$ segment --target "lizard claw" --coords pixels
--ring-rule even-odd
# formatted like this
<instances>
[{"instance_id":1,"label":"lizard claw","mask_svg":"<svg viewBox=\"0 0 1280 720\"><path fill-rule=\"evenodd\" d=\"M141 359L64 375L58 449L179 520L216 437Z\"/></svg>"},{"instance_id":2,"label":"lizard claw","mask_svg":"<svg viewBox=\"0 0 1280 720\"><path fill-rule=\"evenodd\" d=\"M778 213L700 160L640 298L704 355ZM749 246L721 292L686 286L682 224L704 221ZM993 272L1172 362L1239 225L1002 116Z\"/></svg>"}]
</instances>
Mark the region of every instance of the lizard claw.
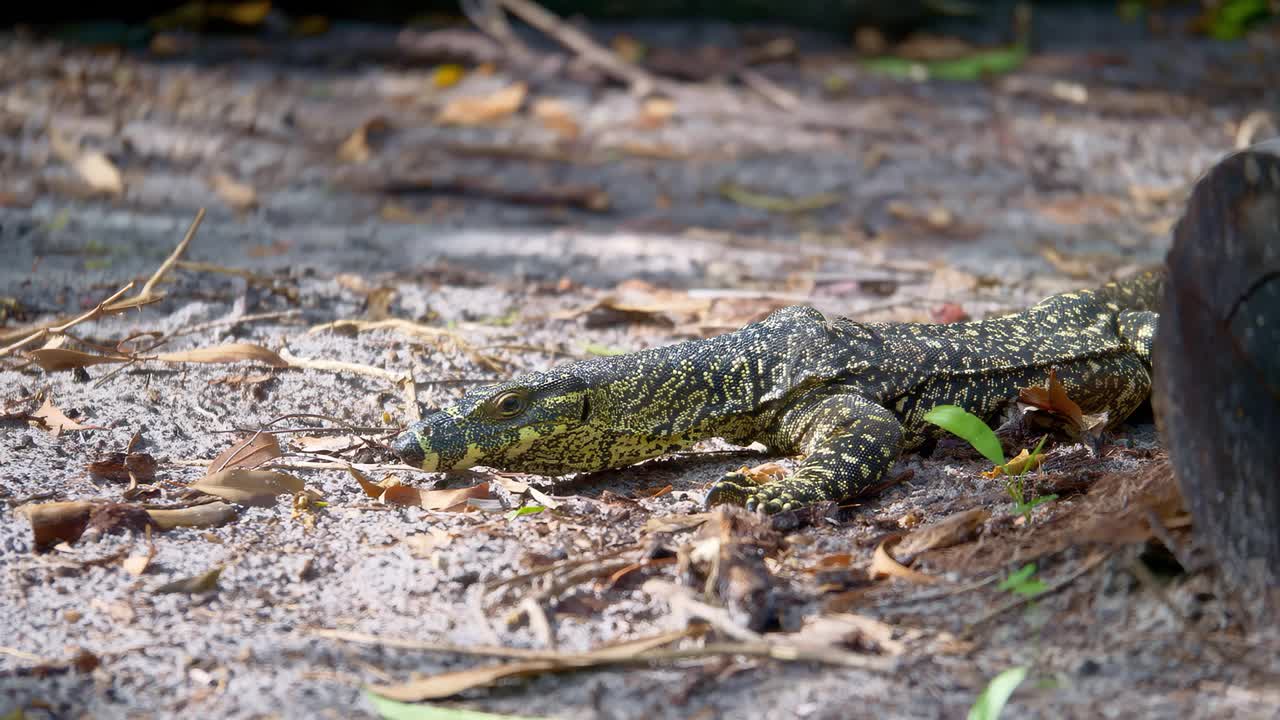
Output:
<instances>
[{"instance_id":1,"label":"lizard claw","mask_svg":"<svg viewBox=\"0 0 1280 720\"><path fill-rule=\"evenodd\" d=\"M712 485L704 501L704 508L709 509L714 506L722 504L729 504L745 506L750 510L754 510L755 496L758 486L748 475L740 471L733 471L727 473Z\"/></svg>"}]
</instances>

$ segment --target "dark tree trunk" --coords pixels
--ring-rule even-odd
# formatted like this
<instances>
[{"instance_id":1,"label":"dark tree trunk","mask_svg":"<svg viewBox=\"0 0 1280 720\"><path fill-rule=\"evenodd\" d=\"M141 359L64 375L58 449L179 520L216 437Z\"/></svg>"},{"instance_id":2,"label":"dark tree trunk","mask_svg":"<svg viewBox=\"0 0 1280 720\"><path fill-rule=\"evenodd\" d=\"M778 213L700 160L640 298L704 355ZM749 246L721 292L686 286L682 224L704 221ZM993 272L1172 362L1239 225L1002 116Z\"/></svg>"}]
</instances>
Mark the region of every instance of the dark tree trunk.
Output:
<instances>
[{"instance_id":1,"label":"dark tree trunk","mask_svg":"<svg viewBox=\"0 0 1280 720\"><path fill-rule=\"evenodd\" d=\"M1177 227L1167 262L1169 274L1156 343L1154 401L1160 426L1182 491L1200 537L1212 545L1228 581L1238 588L1256 621L1280 615L1280 139L1270 140L1225 158L1198 182Z\"/></svg>"}]
</instances>

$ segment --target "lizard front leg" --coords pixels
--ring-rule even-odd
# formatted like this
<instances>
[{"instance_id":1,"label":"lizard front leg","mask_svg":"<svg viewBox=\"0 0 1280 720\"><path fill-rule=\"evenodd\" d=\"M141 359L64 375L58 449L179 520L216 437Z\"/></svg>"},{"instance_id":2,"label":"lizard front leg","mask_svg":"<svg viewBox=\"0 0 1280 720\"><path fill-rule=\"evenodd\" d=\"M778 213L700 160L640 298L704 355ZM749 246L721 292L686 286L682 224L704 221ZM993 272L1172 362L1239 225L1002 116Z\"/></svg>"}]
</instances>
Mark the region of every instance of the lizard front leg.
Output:
<instances>
[{"instance_id":1,"label":"lizard front leg","mask_svg":"<svg viewBox=\"0 0 1280 720\"><path fill-rule=\"evenodd\" d=\"M768 435L767 445L784 452L798 451L806 456L800 467L789 477L754 486L742 473L730 473L713 485L706 501L709 506L726 502L742 504L753 510L759 507L770 513L794 509L825 500L839 501L854 497L876 485L901 452L903 430L895 416L888 410L852 392L804 397L786 409Z\"/></svg>"}]
</instances>

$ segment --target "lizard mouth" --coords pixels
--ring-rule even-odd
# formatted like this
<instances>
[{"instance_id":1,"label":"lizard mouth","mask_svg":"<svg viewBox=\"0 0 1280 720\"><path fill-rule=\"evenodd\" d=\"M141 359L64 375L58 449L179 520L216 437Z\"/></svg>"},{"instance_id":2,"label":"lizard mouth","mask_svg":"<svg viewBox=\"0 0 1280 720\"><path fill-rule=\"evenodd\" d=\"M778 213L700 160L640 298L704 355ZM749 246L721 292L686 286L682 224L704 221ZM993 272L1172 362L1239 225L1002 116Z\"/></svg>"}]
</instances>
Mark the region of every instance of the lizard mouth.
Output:
<instances>
[{"instance_id":1,"label":"lizard mouth","mask_svg":"<svg viewBox=\"0 0 1280 720\"><path fill-rule=\"evenodd\" d=\"M420 467L425 459L426 454L420 444L418 431L416 427L410 427L395 438L391 445L392 451L404 462L415 467Z\"/></svg>"}]
</instances>

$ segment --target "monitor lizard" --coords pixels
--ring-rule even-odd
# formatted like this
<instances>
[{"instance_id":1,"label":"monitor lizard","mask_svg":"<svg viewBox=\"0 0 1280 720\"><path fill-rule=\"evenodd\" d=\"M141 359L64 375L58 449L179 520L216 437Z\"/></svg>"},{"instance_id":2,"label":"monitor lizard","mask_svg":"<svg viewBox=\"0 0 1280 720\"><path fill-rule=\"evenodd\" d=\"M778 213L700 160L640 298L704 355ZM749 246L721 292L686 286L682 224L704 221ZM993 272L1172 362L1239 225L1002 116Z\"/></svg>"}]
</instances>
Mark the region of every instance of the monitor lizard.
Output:
<instances>
[{"instance_id":1,"label":"monitor lizard","mask_svg":"<svg viewBox=\"0 0 1280 720\"><path fill-rule=\"evenodd\" d=\"M937 404L957 404L989 422L1013 401L1021 388L1042 384L1051 368L1085 413L1107 412L1111 426L1127 418L1151 393L1151 352L1164 275L1146 273L1091 289L1054 295L1017 314L955 324L867 323L828 317L808 306L789 306L732 333L632 353L581 361L475 389L454 404L415 423L393 441L392 448L405 462L433 472L478 466L548 475L617 468L687 448L703 438L718 437L739 445L759 441L775 454L804 456L792 475L758 484L751 472L731 472L712 484L706 504L734 503L771 513L822 502L855 499L876 488L902 452L917 448L942 432L922 417Z\"/></svg>"}]
</instances>

